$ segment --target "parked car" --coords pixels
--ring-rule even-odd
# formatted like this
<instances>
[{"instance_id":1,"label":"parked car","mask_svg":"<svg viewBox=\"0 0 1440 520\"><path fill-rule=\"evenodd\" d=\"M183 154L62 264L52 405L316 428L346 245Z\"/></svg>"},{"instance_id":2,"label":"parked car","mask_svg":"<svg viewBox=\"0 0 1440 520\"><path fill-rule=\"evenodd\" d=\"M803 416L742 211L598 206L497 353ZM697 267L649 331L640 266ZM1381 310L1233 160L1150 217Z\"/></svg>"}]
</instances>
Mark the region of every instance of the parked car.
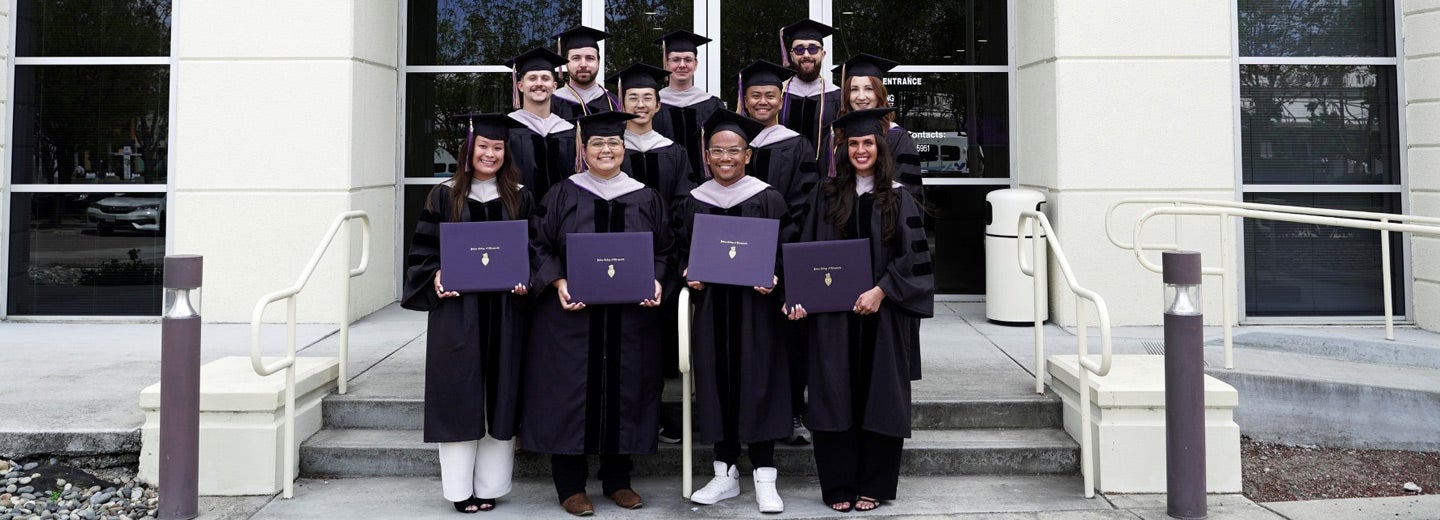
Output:
<instances>
[{"instance_id":1,"label":"parked car","mask_svg":"<svg viewBox=\"0 0 1440 520\"><path fill-rule=\"evenodd\" d=\"M86 212L87 222L96 225L97 232L102 235L107 235L118 229L137 231L146 231L159 233L163 231L165 212L165 193L138 193L136 194L119 194L99 200L88 207Z\"/></svg>"}]
</instances>

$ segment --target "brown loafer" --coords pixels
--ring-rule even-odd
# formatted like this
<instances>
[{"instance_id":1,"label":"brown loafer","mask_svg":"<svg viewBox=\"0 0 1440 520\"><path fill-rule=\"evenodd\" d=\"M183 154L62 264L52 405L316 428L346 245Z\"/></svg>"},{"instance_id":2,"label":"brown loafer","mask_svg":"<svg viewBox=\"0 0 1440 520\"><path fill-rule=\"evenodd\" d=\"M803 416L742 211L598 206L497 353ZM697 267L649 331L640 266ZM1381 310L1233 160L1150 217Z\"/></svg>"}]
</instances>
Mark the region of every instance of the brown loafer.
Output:
<instances>
[{"instance_id":1,"label":"brown loafer","mask_svg":"<svg viewBox=\"0 0 1440 520\"><path fill-rule=\"evenodd\" d=\"M617 491L609 495L616 505L625 509L637 509L644 505L640 496L632 489L626 488Z\"/></svg>"},{"instance_id":2,"label":"brown loafer","mask_svg":"<svg viewBox=\"0 0 1440 520\"><path fill-rule=\"evenodd\" d=\"M577 493L567 498L562 502L562 506L566 512L575 516L588 516L593 514L594 510L593 505L584 493Z\"/></svg>"}]
</instances>

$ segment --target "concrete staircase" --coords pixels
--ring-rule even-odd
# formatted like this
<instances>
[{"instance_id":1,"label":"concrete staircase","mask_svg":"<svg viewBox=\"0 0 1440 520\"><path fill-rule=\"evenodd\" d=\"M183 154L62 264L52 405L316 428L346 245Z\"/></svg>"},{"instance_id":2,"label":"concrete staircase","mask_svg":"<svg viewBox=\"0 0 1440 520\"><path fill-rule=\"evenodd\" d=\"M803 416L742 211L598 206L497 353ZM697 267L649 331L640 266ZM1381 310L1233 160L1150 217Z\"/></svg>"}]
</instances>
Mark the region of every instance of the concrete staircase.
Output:
<instances>
[{"instance_id":1,"label":"concrete staircase","mask_svg":"<svg viewBox=\"0 0 1440 520\"><path fill-rule=\"evenodd\" d=\"M906 442L901 474L917 476L1077 474L1079 447L1061 428L1061 403L1051 395L996 398L916 398L913 417L914 436ZM323 402L324 428L301 445L300 453L301 477L313 478L396 476L439 476L435 445L422 442L421 430L423 402L417 398L352 395L329 395ZM636 457L636 476L652 476L678 473L681 467L680 446L661 444L657 455ZM777 447L777 468L786 475L814 475L813 451L807 446L781 446ZM549 476L548 456L522 451L516 455L516 477ZM695 446L696 474L709 475L711 455L709 446ZM678 408L679 403L670 399L664 406Z\"/></svg>"}]
</instances>

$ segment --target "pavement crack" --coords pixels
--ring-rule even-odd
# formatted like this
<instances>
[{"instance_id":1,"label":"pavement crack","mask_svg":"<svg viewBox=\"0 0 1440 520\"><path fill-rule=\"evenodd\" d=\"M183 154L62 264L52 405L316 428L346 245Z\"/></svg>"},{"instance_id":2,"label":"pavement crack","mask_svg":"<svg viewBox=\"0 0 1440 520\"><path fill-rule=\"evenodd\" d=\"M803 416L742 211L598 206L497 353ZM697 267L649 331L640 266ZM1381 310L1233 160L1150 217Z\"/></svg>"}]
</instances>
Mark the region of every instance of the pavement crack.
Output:
<instances>
[{"instance_id":1,"label":"pavement crack","mask_svg":"<svg viewBox=\"0 0 1440 520\"><path fill-rule=\"evenodd\" d=\"M413 343L426 333L420 332L378 360L352 376L347 380L352 382L357 380L360 376L382 363Z\"/></svg>"}]
</instances>

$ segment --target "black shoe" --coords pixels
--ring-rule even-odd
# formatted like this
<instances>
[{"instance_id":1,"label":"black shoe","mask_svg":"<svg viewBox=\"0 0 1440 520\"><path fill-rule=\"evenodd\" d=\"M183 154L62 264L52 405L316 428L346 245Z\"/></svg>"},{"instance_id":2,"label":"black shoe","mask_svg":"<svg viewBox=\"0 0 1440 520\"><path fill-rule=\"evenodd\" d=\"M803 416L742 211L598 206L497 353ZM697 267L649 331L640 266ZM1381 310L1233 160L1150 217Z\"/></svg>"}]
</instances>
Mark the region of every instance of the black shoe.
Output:
<instances>
[{"instance_id":1,"label":"black shoe","mask_svg":"<svg viewBox=\"0 0 1440 520\"><path fill-rule=\"evenodd\" d=\"M668 425L661 425L659 429L658 438L658 442L669 444L677 444L681 442L682 436L680 433L681 428Z\"/></svg>"},{"instance_id":2,"label":"black shoe","mask_svg":"<svg viewBox=\"0 0 1440 520\"><path fill-rule=\"evenodd\" d=\"M801 417L797 416L792 418L792 434L788 439L788 443L792 445L806 445L811 443L811 433L805 425Z\"/></svg>"}]
</instances>

